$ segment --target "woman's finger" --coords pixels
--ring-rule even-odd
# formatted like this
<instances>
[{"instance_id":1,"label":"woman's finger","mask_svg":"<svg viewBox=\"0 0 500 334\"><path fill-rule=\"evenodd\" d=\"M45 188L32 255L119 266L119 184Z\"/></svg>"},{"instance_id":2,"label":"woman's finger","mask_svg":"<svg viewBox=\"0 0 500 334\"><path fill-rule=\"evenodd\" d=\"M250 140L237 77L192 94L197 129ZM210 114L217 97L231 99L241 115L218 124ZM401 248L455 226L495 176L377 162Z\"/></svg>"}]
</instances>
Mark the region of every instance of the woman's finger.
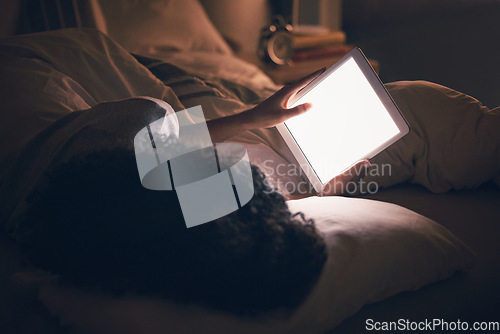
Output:
<instances>
[{"instance_id":1,"label":"woman's finger","mask_svg":"<svg viewBox=\"0 0 500 334\"><path fill-rule=\"evenodd\" d=\"M311 109L312 105L311 103L305 103L286 110L287 119L293 117L297 116Z\"/></svg>"}]
</instances>

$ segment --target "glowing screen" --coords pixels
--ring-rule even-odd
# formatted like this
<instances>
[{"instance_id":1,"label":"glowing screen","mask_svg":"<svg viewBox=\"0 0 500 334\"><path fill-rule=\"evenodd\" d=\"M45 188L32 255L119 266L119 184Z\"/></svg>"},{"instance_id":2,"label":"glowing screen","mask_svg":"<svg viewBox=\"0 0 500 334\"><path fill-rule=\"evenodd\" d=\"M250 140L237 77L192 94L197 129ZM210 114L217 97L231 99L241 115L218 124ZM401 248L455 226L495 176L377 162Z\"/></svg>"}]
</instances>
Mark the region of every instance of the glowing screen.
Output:
<instances>
[{"instance_id":1,"label":"glowing screen","mask_svg":"<svg viewBox=\"0 0 500 334\"><path fill-rule=\"evenodd\" d=\"M322 183L324 184L356 162L364 158L373 151L400 132L398 128L374 90L353 58L349 58L343 65L338 68L303 96L293 103L290 107L307 102L312 103L312 109L303 114L288 120L285 124Z\"/></svg>"}]
</instances>

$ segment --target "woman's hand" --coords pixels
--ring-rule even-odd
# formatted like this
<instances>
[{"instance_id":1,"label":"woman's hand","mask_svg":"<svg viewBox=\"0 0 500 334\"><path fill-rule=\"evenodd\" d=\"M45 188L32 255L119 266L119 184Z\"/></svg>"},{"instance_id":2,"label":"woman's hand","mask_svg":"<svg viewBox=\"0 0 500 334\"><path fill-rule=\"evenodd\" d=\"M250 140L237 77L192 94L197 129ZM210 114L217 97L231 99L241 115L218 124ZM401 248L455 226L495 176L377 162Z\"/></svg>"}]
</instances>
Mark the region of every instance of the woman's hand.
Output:
<instances>
[{"instance_id":1,"label":"woman's hand","mask_svg":"<svg viewBox=\"0 0 500 334\"><path fill-rule=\"evenodd\" d=\"M234 136L249 130L271 127L283 122L291 117L296 116L308 110L312 106L309 104L303 104L290 109L286 109L286 104L290 98L294 96L297 92L326 70L323 68L301 79L293 84L287 85L260 104L253 108L237 114L207 121L207 125L213 142L222 142Z\"/></svg>"},{"instance_id":2,"label":"woman's hand","mask_svg":"<svg viewBox=\"0 0 500 334\"><path fill-rule=\"evenodd\" d=\"M287 103L294 95L327 69L323 68L289 85L286 85L270 97L255 107L246 111L241 114L250 125L251 129L262 128L268 128L281 123L292 117L302 114L311 108L311 104L307 103L296 106L293 108L287 109Z\"/></svg>"}]
</instances>

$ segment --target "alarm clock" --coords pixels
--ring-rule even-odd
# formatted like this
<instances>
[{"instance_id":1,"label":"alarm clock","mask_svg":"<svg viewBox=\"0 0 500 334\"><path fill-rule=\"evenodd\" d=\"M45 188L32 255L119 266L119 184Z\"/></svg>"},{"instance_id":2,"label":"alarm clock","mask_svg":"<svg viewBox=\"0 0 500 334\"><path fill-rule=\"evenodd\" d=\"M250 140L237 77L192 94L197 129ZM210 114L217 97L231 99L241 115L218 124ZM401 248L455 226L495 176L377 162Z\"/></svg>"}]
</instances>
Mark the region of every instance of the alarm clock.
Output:
<instances>
[{"instance_id":1,"label":"alarm clock","mask_svg":"<svg viewBox=\"0 0 500 334\"><path fill-rule=\"evenodd\" d=\"M258 49L258 57L264 62L271 65L284 65L290 62L293 50L293 42L291 34L293 29L291 25L286 23L282 17L274 17L272 24L262 29L261 32Z\"/></svg>"}]
</instances>

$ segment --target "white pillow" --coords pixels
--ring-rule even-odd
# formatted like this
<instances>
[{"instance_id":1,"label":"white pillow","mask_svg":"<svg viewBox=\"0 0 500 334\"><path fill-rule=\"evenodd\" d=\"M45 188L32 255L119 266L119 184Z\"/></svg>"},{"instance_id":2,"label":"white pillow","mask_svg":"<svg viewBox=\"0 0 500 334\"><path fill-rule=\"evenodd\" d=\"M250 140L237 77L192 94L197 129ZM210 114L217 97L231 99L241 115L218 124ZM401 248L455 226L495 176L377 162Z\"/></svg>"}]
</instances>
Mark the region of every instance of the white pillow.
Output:
<instances>
[{"instance_id":1,"label":"white pillow","mask_svg":"<svg viewBox=\"0 0 500 334\"><path fill-rule=\"evenodd\" d=\"M203 8L197 0L122 0L118 1L100 0L101 6L106 22L109 36L115 40L130 52L152 55L164 51L201 51L231 54L231 50L212 23Z\"/></svg>"},{"instance_id":2,"label":"white pillow","mask_svg":"<svg viewBox=\"0 0 500 334\"><path fill-rule=\"evenodd\" d=\"M346 318L355 313L364 305L382 300L403 291L415 290L427 284L450 277L457 270L472 268L475 256L468 247L449 231L438 223L398 205L371 200L341 197L310 197L305 199L287 202L291 211L301 211L309 218L314 219L318 230L322 232L326 241L329 256L321 277L308 299L294 316L294 329L302 329L302 332L311 332L308 327L316 323L318 332L333 328Z\"/></svg>"},{"instance_id":3,"label":"white pillow","mask_svg":"<svg viewBox=\"0 0 500 334\"><path fill-rule=\"evenodd\" d=\"M275 315L253 320L245 319L193 306L183 306L157 299L132 296L118 298L68 289L62 289L49 285L42 286L40 293L41 299L53 314L59 317L62 323L86 333L157 333L161 332L184 333L321 333L333 328L346 318L356 312L365 304L378 301L402 291L417 289L426 284L449 277L454 271L471 267L475 258L468 248L444 227L403 207L378 201L338 197L311 197L289 202L290 211L303 211L308 218L314 218L318 229L325 237L329 256L319 280L307 298L294 314L286 319Z\"/></svg>"}]
</instances>

